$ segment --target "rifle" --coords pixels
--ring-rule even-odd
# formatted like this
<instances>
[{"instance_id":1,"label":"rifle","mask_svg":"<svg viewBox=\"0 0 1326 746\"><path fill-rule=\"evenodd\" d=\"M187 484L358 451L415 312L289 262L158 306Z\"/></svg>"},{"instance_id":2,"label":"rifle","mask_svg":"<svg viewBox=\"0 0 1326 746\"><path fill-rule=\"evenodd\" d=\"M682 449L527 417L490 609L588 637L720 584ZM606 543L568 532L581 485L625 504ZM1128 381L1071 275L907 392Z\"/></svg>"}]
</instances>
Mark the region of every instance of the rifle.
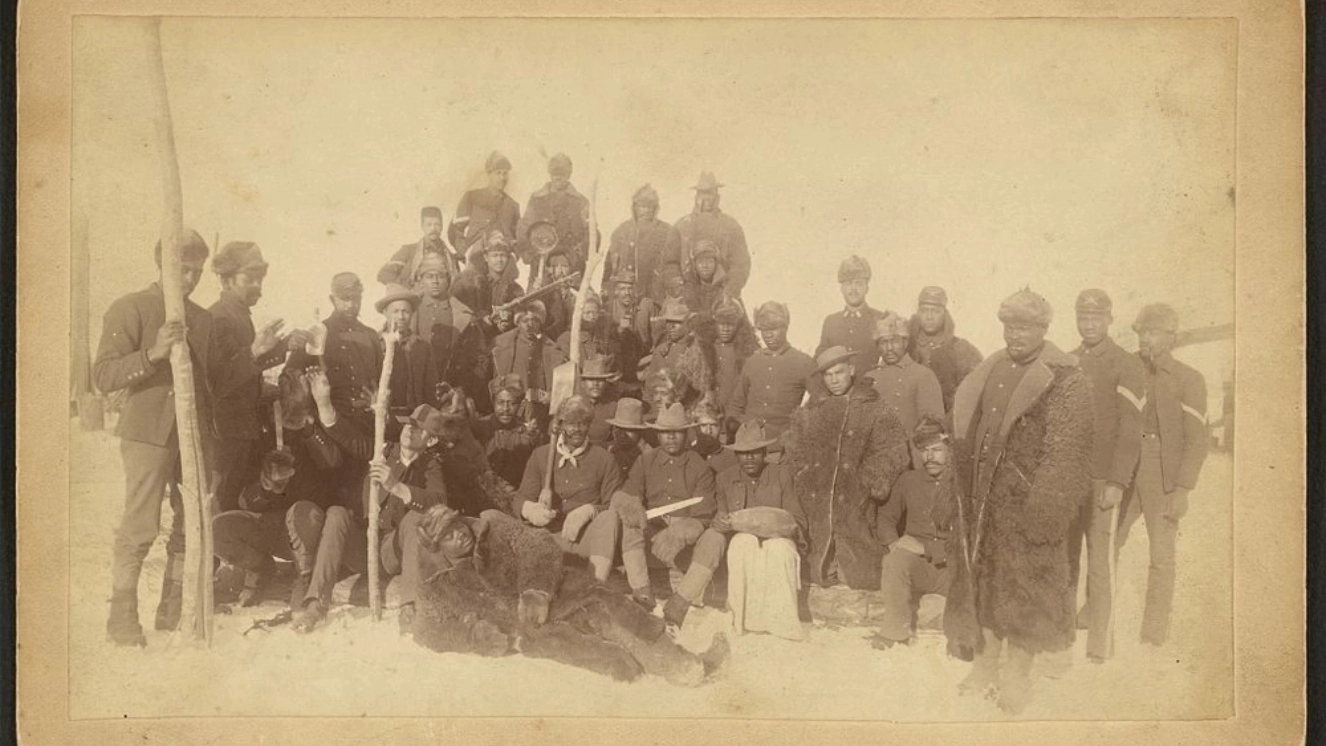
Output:
<instances>
[{"instance_id":1,"label":"rifle","mask_svg":"<svg viewBox=\"0 0 1326 746\"><path fill-rule=\"evenodd\" d=\"M490 319L500 312L513 309L530 302L539 299L573 283L579 282L581 278L580 272L574 272L567 276L536 289L508 302L493 306L492 310L489 315Z\"/></svg>"}]
</instances>

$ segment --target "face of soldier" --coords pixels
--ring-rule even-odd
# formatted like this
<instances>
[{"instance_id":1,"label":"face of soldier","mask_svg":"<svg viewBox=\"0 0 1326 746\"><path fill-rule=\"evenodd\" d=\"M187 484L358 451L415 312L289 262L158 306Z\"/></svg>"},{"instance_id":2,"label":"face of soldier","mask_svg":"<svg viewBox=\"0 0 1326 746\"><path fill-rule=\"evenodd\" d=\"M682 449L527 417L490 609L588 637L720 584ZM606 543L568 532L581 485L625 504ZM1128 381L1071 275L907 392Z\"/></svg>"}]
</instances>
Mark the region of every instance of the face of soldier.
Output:
<instances>
[{"instance_id":1,"label":"face of soldier","mask_svg":"<svg viewBox=\"0 0 1326 746\"><path fill-rule=\"evenodd\" d=\"M716 258L709 254L705 254L695 259L695 268L698 278L702 281L707 282L712 280L715 274L717 267L717 262Z\"/></svg>"},{"instance_id":2,"label":"face of soldier","mask_svg":"<svg viewBox=\"0 0 1326 746\"><path fill-rule=\"evenodd\" d=\"M1077 327L1084 344L1088 347L1093 347L1100 343L1107 336L1112 317L1109 313L1089 312L1078 312L1077 317Z\"/></svg>"},{"instance_id":3,"label":"face of soldier","mask_svg":"<svg viewBox=\"0 0 1326 746\"><path fill-rule=\"evenodd\" d=\"M263 490L276 494L284 494L289 481L293 476L294 472L290 471L286 474L274 477L269 475L265 469L260 476L261 485Z\"/></svg>"},{"instance_id":4,"label":"face of soldier","mask_svg":"<svg viewBox=\"0 0 1326 746\"><path fill-rule=\"evenodd\" d=\"M652 220L656 217L658 210L658 205L647 203L635 202L632 209L635 220Z\"/></svg>"},{"instance_id":5,"label":"face of soldier","mask_svg":"<svg viewBox=\"0 0 1326 746\"><path fill-rule=\"evenodd\" d=\"M488 179L490 187L498 191L504 191L508 185L509 179L509 170L505 169L499 169L488 172Z\"/></svg>"},{"instance_id":6,"label":"face of soldier","mask_svg":"<svg viewBox=\"0 0 1326 746\"><path fill-rule=\"evenodd\" d=\"M485 255L485 260L491 275L495 277L500 276L507 268L509 261L509 254L504 251L488 251Z\"/></svg>"},{"instance_id":7,"label":"face of soldier","mask_svg":"<svg viewBox=\"0 0 1326 746\"><path fill-rule=\"evenodd\" d=\"M539 336L542 330L542 322L536 314L527 311L518 318L517 324L522 336L528 339L533 339Z\"/></svg>"},{"instance_id":8,"label":"face of soldier","mask_svg":"<svg viewBox=\"0 0 1326 746\"><path fill-rule=\"evenodd\" d=\"M590 328L597 324L601 316L601 307L596 303L586 302L583 307L581 317L582 328Z\"/></svg>"},{"instance_id":9,"label":"face of soldier","mask_svg":"<svg viewBox=\"0 0 1326 746\"><path fill-rule=\"evenodd\" d=\"M1139 332L1139 352L1146 361L1154 361L1172 349L1175 341L1175 333L1167 330L1146 329Z\"/></svg>"},{"instance_id":10,"label":"face of soldier","mask_svg":"<svg viewBox=\"0 0 1326 746\"><path fill-rule=\"evenodd\" d=\"M585 396L594 402L598 402L602 398L608 382L604 379L582 379L582 389Z\"/></svg>"},{"instance_id":11,"label":"face of soldier","mask_svg":"<svg viewBox=\"0 0 1326 746\"><path fill-rule=\"evenodd\" d=\"M565 191L569 183L570 173L550 173L550 185L554 191Z\"/></svg>"},{"instance_id":12,"label":"face of soldier","mask_svg":"<svg viewBox=\"0 0 1326 746\"><path fill-rule=\"evenodd\" d=\"M404 331L409 329L409 324L414 312L412 304L406 300L396 300L387 306L384 313L389 323L391 329L398 332Z\"/></svg>"},{"instance_id":13,"label":"face of soldier","mask_svg":"<svg viewBox=\"0 0 1326 746\"><path fill-rule=\"evenodd\" d=\"M658 434L659 447L663 449L668 455L676 456L685 450L686 440L686 431L683 430L679 431L660 431Z\"/></svg>"},{"instance_id":14,"label":"face of soldier","mask_svg":"<svg viewBox=\"0 0 1326 746\"><path fill-rule=\"evenodd\" d=\"M509 331L515 327L515 323L513 313L509 310L504 310L496 312L495 324L499 333Z\"/></svg>"},{"instance_id":15,"label":"face of soldier","mask_svg":"<svg viewBox=\"0 0 1326 746\"><path fill-rule=\"evenodd\" d=\"M864 279L853 279L840 284L842 296L849 307L856 307L864 303L869 287L868 281Z\"/></svg>"},{"instance_id":16,"label":"face of soldier","mask_svg":"<svg viewBox=\"0 0 1326 746\"><path fill-rule=\"evenodd\" d=\"M443 226L443 221L441 217L429 215L422 218L421 223L422 232L425 236L436 239L441 237Z\"/></svg>"},{"instance_id":17,"label":"face of soldier","mask_svg":"<svg viewBox=\"0 0 1326 746\"><path fill-rule=\"evenodd\" d=\"M786 343L787 331L787 326L776 326L772 327L762 328L759 331L761 338L767 348L771 350L781 350Z\"/></svg>"},{"instance_id":18,"label":"face of soldier","mask_svg":"<svg viewBox=\"0 0 1326 746\"><path fill-rule=\"evenodd\" d=\"M943 306L928 303L919 305L917 313L921 329L927 334L933 335L939 333L943 328L946 314Z\"/></svg>"},{"instance_id":19,"label":"face of soldier","mask_svg":"<svg viewBox=\"0 0 1326 746\"><path fill-rule=\"evenodd\" d=\"M264 278L264 274L243 272L238 272L222 281L223 287L248 307L253 307L261 297Z\"/></svg>"},{"instance_id":20,"label":"face of soldier","mask_svg":"<svg viewBox=\"0 0 1326 746\"><path fill-rule=\"evenodd\" d=\"M452 560L458 560L469 556L473 553L475 546L475 540L472 530L462 521L457 519L452 527L444 534L439 543L441 550L446 557Z\"/></svg>"},{"instance_id":21,"label":"face of soldier","mask_svg":"<svg viewBox=\"0 0 1326 746\"><path fill-rule=\"evenodd\" d=\"M1021 362L1028 360L1035 356L1041 349L1048 329L1041 325L1017 322L1019 323L1004 323L1004 337L1009 355L1014 361Z\"/></svg>"},{"instance_id":22,"label":"face of soldier","mask_svg":"<svg viewBox=\"0 0 1326 746\"><path fill-rule=\"evenodd\" d=\"M926 446L921 453L922 462L927 474L933 477L937 477L944 473L948 466L950 458L950 449L947 443L940 442Z\"/></svg>"},{"instance_id":23,"label":"face of soldier","mask_svg":"<svg viewBox=\"0 0 1326 746\"><path fill-rule=\"evenodd\" d=\"M699 435L715 440L719 438L722 428L721 424L716 421L708 419L697 424L696 428Z\"/></svg>"},{"instance_id":24,"label":"face of soldier","mask_svg":"<svg viewBox=\"0 0 1326 746\"><path fill-rule=\"evenodd\" d=\"M672 387L667 385L660 385L655 387L650 391L651 407L656 411L662 411L677 401L676 393Z\"/></svg>"},{"instance_id":25,"label":"face of soldier","mask_svg":"<svg viewBox=\"0 0 1326 746\"><path fill-rule=\"evenodd\" d=\"M515 420L518 412L520 401L511 390L503 390L498 392L493 401L495 419L504 426L512 424Z\"/></svg>"},{"instance_id":26,"label":"face of soldier","mask_svg":"<svg viewBox=\"0 0 1326 746\"><path fill-rule=\"evenodd\" d=\"M635 301L634 286L630 283L618 281L615 285L614 290L614 294L619 303L624 307L629 308L633 307Z\"/></svg>"},{"instance_id":27,"label":"face of soldier","mask_svg":"<svg viewBox=\"0 0 1326 746\"><path fill-rule=\"evenodd\" d=\"M437 438L415 422L411 421L404 424L400 436L400 443L402 450L417 453L429 448L437 442Z\"/></svg>"},{"instance_id":28,"label":"face of soldier","mask_svg":"<svg viewBox=\"0 0 1326 746\"><path fill-rule=\"evenodd\" d=\"M743 472L748 476L752 478L757 478L762 472L765 467L766 461L767 450L762 448L751 451L738 452L737 456L739 464Z\"/></svg>"},{"instance_id":29,"label":"face of soldier","mask_svg":"<svg viewBox=\"0 0 1326 746\"><path fill-rule=\"evenodd\" d=\"M736 323L730 322L718 322L716 325L716 334L719 341L725 344L730 343L734 339L737 327Z\"/></svg>"},{"instance_id":30,"label":"face of soldier","mask_svg":"<svg viewBox=\"0 0 1326 746\"><path fill-rule=\"evenodd\" d=\"M561 436L566 446L573 450L583 446L587 439L589 423L581 419L566 421L561 422Z\"/></svg>"},{"instance_id":31,"label":"face of soldier","mask_svg":"<svg viewBox=\"0 0 1326 746\"><path fill-rule=\"evenodd\" d=\"M880 338L876 343L884 362L889 365L897 365L901 360L906 351L908 339L906 337L895 335L895 336Z\"/></svg>"},{"instance_id":32,"label":"face of soldier","mask_svg":"<svg viewBox=\"0 0 1326 746\"><path fill-rule=\"evenodd\" d=\"M427 297L438 299L444 298L448 295L450 286L450 277L448 273L430 269L424 272L419 276L418 289Z\"/></svg>"},{"instance_id":33,"label":"face of soldier","mask_svg":"<svg viewBox=\"0 0 1326 746\"><path fill-rule=\"evenodd\" d=\"M345 297L334 295L328 296L333 306L333 314L338 317L344 320L354 320L358 318L362 304L362 295L356 295Z\"/></svg>"},{"instance_id":34,"label":"face of soldier","mask_svg":"<svg viewBox=\"0 0 1326 746\"><path fill-rule=\"evenodd\" d=\"M571 271L570 260L566 257L562 255L558 255L549 260L549 268L550 274L553 280L557 280L562 279L570 275Z\"/></svg>"},{"instance_id":35,"label":"face of soldier","mask_svg":"<svg viewBox=\"0 0 1326 746\"><path fill-rule=\"evenodd\" d=\"M180 273L181 287L184 297L189 297L200 281L203 271L205 259L182 259L180 263Z\"/></svg>"},{"instance_id":36,"label":"face of soldier","mask_svg":"<svg viewBox=\"0 0 1326 746\"><path fill-rule=\"evenodd\" d=\"M686 322L674 320L666 320L666 332L669 340L673 342L679 342L686 336Z\"/></svg>"},{"instance_id":37,"label":"face of soldier","mask_svg":"<svg viewBox=\"0 0 1326 746\"><path fill-rule=\"evenodd\" d=\"M695 204L700 212L709 212L716 209L719 201L719 196L717 191L697 191L695 200Z\"/></svg>"},{"instance_id":38,"label":"face of soldier","mask_svg":"<svg viewBox=\"0 0 1326 746\"><path fill-rule=\"evenodd\" d=\"M673 275L667 277L664 282L665 291L668 297L675 298L680 298L684 291L684 279L679 275Z\"/></svg>"},{"instance_id":39,"label":"face of soldier","mask_svg":"<svg viewBox=\"0 0 1326 746\"><path fill-rule=\"evenodd\" d=\"M844 395L851 387L855 372L854 365L848 362L840 362L825 370L822 375L823 380L831 395L836 396Z\"/></svg>"}]
</instances>

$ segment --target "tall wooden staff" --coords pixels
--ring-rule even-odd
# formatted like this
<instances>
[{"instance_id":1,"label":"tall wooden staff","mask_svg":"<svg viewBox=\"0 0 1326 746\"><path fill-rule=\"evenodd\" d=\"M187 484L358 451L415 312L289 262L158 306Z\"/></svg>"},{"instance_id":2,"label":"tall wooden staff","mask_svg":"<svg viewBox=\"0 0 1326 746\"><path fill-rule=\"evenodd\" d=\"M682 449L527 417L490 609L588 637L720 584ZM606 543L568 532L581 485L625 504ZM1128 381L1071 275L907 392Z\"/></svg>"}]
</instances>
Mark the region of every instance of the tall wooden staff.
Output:
<instances>
[{"instance_id":1,"label":"tall wooden staff","mask_svg":"<svg viewBox=\"0 0 1326 746\"><path fill-rule=\"evenodd\" d=\"M382 486L370 478L370 499L366 507L368 522L367 536L368 550L368 581L371 613L374 620L380 620L382 611L382 602L380 592L379 515L383 492ZM382 338L386 346L376 397L373 406L375 416L374 439L374 457L372 463L376 465L385 463L385 430L390 407L390 396L389 387L396 346L399 336L397 332L389 330L383 333Z\"/></svg>"},{"instance_id":2,"label":"tall wooden staff","mask_svg":"<svg viewBox=\"0 0 1326 746\"><path fill-rule=\"evenodd\" d=\"M195 400L194 373L187 338L173 344L170 354L177 428L181 462L181 481L186 539L182 605L179 632L210 645L212 637L213 590L211 572L213 550L210 511L211 496ZM161 272L166 322L186 323L185 300L181 282L181 250L184 240L183 199L160 38L160 18L147 21L147 38L153 107L165 207L161 231L162 254Z\"/></svg>"}]
</instances>

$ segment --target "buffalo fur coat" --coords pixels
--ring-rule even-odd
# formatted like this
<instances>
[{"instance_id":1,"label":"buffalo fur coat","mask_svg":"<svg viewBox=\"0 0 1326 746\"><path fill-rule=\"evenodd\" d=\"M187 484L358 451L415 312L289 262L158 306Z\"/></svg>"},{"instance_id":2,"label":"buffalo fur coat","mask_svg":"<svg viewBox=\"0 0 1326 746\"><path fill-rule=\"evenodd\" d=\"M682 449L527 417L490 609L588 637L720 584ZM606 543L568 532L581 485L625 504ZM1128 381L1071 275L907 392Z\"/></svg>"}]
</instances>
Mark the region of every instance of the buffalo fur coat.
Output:
<instances>
[{"instance_id":1,"label":"buffalo fur coat","mask_svg":"<svg viewBox=\"0 0 1326 746\"><path fill-rule=\"evenodd\" d=\"M701 684L707 674L705 661L680 647L664 634L665 623L631 600L627 588L598 583L584 562L564 555L550 532L523 525L519 520L492 509L477 519L467 519L477 535L474 556L454 562L429 549L429 541L421 542L419 566L421 579L412 633L416 642L435 651L500 656L518 652L528 657L545 658L583 668L623 681L631 681L646 673L657 674L678 685ZM539 625L521 617L521 607L538 603L540 595L546 604L547 620Z\"/></svg>"},{"instance_id":2,"label":"buffalo fur coat","mask_svg":"<svg viewBox=\"0 0 1326 746\"><path fill-rule=\"evenodd\" d=\"M844 396L821 398L794 412L789 429L784 435L786 457L794 473L794 487L808 521L810 580L817 585L828 585L832 561L836 556L839 581L855 589L879 589L883 548L876 532L878 510L887 499L892 483L910 465L908 439L898 418L870 385L858 383Z\"/></svg>"},{"instance_id":3,"label":"buffalo fur coat","mask_svg":"<svg viewBox=\"0 0 1326 746\"><path fill-rule=\"evenodd\" d=\"M997 463L987 489L975 484L974 438L981 408L980 399L993 366L1008 355L1002 350L983 362L961 383L955 395L953 413L958 484L947 516L953 525L949 558L955 569L943 621L951 653L964 658L981 649L981 626L1033 653L1066 649L1074 641L1075 613L1067 546L1070 523L1091 488L1090 473L1093 439L1093 409L1090 382L1074 358L1048 343L1014 390L995 442Z\"/></svg>"}]
</instances>

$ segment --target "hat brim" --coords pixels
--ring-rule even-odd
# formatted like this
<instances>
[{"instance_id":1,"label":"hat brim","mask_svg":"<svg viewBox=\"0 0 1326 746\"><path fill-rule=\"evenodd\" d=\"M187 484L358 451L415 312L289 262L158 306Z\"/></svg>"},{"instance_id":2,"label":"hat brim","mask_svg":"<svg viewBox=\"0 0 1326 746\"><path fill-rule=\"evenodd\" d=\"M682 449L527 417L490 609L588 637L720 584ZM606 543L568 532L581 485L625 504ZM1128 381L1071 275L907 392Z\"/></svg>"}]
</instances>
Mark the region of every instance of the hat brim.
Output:
<instances>
[{"instance_id":1,"label":"hat brim","mask_svg":"<svg viewBox=\"0 0 1326 746\"><path fill-rule=\"evenodd\" d=\"M848 352L842 355L836 356L822 363L817 365L816 372L823 373L829 369L843 362L850 362L856 357L855 353Z\"/></svg>"},{"instance_id":2,"label":"hat brim","mask_svg":"<svg viewBox=\"0 0 1326 746\"><path fill-rule=\"evenodd\" d=\"M649 424L644 422L638 423L630 423L617 420L614 418L608 418L604 422L613 427L628 430L645 430L650 429Z\"/></svg>"},{"instance_id":3,"label":"hat brim","mask_svg":"<svg viewBox=\"0 0 1326 746\"><path fill-rule=\"evenodd\" d=\"M690 319L694 314L692 313L688 313L684 315L678 314L667 314L660 316L660 319L664 321L671 321L684 322Z\"/></svg>"},{"instance_id":4,"label":"hat brim","mask_svg":"<svg viewBox=\"0 0 1326 746\"><path fill-rule=\"evenodd\" d=\"M681 424L664 426L660 426L657 421L648 423L647 427L652 430L662 432L679 432L687 430L697 424L689 420Z\"/></svg>"},{"instance_id":5,"label":"hat brim","mask_svg":"<svg viewBox=\"0 0 1326 746\"><path fill-rule=\"evenodd\" d=\"M411 293L397 293L387 296L379 300L375 305L376 310L382 314L390 304L399 300L405 300L410 302L413 308L417 308L420 302L419 297Z\"/></svg>"},{"instance_id":6,"label":"hat brim","mask_svg":"<svg viewBox=\"0 0 1326 746\"><path fill-rule=\"evenodd\" d=\"M763 449L767 449L778 442L777 438L764 440L749 444L740 445L735 443L728 446L731 450L738 453L745 452L749 452Z\"/></svg>"},{"instance_id":7,"label":"hat brim","mask_svg":"<svg viewBox=\"0 0 1326 746\"><path fill-rule=\"evenodd\" d=\"M592 373L583 373L579 374L580 379L585 380L594 380L615 381L619 380L621 376L620 373L613 372L613 373L596 374Z\"/></svg>"}]
</instances>

